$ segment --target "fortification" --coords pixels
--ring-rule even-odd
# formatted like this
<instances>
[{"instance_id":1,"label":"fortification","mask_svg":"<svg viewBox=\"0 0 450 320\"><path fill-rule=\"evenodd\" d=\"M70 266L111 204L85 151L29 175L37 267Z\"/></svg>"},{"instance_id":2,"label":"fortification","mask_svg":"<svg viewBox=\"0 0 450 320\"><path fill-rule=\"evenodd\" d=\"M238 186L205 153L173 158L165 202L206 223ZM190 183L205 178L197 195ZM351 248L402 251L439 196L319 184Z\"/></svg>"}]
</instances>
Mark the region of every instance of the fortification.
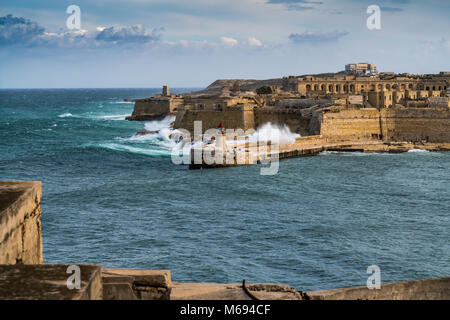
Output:
<instances>
[{"instance_id":1,"label":"fortification","mask_svg":"<svg viewBox=\"0 0 450 320\"><path fill-rule=\"evenodd\" d=\"M0 264L40 264L43 262L41 224L41 182L24 182L13 181L9 182L0 182Z\"/></svg>"}]
</instances>

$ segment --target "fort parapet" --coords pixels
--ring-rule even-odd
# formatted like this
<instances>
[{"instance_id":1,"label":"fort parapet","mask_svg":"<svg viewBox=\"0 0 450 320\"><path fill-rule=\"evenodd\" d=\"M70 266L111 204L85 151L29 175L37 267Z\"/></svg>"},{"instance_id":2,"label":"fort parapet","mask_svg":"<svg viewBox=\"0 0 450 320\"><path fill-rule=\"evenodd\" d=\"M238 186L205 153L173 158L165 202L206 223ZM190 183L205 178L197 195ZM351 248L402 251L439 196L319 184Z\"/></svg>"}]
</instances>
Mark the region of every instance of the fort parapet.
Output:
<instances>
[{"instance_id":1,"label":"fort parapet","mask_svg":"<svg viewBox=\"0 0 450 320\"><path fill-rule=\"evenodd\" d=\"M170 270L106 269L100 265L66 264L42 264L41 214L40 203L42 191L40 182L27 182L7 181L0 183L0 230L2 237L0 241L0 300L173 300L252 300L256 299L275 300L325 300L346 299L350 300L363 299L450 299L450 277L382 284L380 290L370 290L366 287L358 287L313 291L301 291L290 286L277 284L237 283L226 284L220 283L194 283L172 282ZM73 273L73 267L79 268L80 288L68 288L68 279ZM304 142L310 143L315 139L307 137Z\"/></svg>"},{"instance_id":2,"label":"fort parapet","mask_svg":"<svg viewBox=\"0 0 450 320\"><path fill-rule=\"evenodd\" d=\"M9 182L0 182L0 264L15 264L19 263L26 264L43 264L43 259L41 225L41 205L40 207L42 193L41 186L41 182L27 182L11 181Z\"/></svg>"}]
</instances>

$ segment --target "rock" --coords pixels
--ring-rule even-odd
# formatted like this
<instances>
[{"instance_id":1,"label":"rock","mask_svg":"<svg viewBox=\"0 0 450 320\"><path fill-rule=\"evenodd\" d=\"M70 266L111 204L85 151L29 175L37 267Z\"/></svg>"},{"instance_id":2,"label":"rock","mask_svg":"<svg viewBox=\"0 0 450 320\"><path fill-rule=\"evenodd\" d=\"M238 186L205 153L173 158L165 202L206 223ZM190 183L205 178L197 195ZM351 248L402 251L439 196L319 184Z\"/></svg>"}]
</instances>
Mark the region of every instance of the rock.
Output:
<instances>
[{"instance_id":1,"label":"rock","mask_svg":"<svg viewBox=\"0 0 450 320\"><path fill-rule=\"evenodd\" d=\"M158 134L159 132L158 130L154 131L148 130L141 130L143 131L138 131L136 134L136 136L140 136L150 134Z\"/></svg>"}]
</instances>

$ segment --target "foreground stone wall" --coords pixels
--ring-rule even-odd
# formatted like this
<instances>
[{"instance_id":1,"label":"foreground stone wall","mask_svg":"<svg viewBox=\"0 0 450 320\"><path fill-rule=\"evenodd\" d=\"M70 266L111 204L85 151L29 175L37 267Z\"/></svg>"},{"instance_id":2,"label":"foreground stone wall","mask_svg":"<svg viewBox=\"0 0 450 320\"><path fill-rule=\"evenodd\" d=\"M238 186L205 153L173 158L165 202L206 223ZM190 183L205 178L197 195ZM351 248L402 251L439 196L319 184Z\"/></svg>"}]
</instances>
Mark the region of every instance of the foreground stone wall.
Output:
<instances>
[{"instance_id":1,"label":"foreground stone wall","mask_svg":"<svg viewBox=\"0 0 450 320\"><path fill-rule=\"evenodd\" d=\"M29 182L8 181L4 182L0 182L0 264L43 264L41 225L41 207L42 187L41 182Z\"/></svg>"},{"instance_id":2,"label":"foreground stone wall","mask_svg":"<svg viewBox=\"0 0 450 320\"><path fill-rule=\"evenodd\" d=\"M69 288L67 283L76 284L69 278L74 272L68 271L69 265L60 264L56 265L45 264L47 265L0 265L0 300L101 300L103 297L102 278L101 276L102 270L100 265L75 265L79 268L80 284L80 288Z\"/></svg>"},{"instance_id":3,"label":"foreground stone wall","mask_svg":"<svg viewBox=\"0 0 450 320\"><path fill-rule=\"evenodd\" d=\"M336 289L305 292L304 296L311 300L446 300L450 299L450 277L444 277L442 278L428 279L407 281L382 284L379 290L374 289L370 290L366 287L353 287Z\"/></svg>"}]
</instances>

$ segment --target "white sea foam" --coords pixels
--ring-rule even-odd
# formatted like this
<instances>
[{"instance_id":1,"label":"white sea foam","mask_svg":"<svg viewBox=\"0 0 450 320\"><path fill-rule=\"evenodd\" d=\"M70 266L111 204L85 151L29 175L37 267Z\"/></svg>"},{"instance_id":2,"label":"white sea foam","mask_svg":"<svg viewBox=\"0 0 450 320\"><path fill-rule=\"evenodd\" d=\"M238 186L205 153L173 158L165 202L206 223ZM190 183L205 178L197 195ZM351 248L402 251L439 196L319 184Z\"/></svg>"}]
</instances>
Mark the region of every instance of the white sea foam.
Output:
<instances>
[{"instance_id":1,"label":"white sea foam","mask_svg":"<svg viewBox=\"0 0 450 320\"><path fill-rule=\"evenodd\" d=\"M104 149L121 152L125 152L135 154L147 155L152 156L170 156L170 153L171 154L169 150L148 149L131 146L122 144L112 143L105 143L103 144L99 144L94 146L97 147Z\"/></svg>"},{"instance_id":2,"label":"white sea foam","mask_svg":"<svg viewBox=\"0 0 450 320\"><path fill-rule=\"evenodd\" d=\"M280 145L291 144L295 143L296 138L302 137L301 135L296 133L292 133L289 128L285 125L282 126L268 122L259 128L257 130L255 133L249 136L248 141L252 142L263 141L267 141L274 140L278 139Z\"/></svg>"},{"instance_id":3,"label":"white sea foam","mask_svg":"<svg viewBox=\"0 0 450 320\"><path fill-rule=\"evenodd\" d=\"M111 120L115 120L113 121L120 120L125 120L125 118L130 114L122 114L118 115L104 115L92 116L92 118L96 119Z\"/></svg>"},{"instance_id":4,"label":"white sea foam","mask_svg":"<svg viewBox=\"0 0 450 320\"><path fill-rule=\"evenodd\" d=\"M74 116L70 113L66 113L58 115L58 117L63 118L67 117L71 117Z\"/></svg>"},{"instance_id":5,"label":"white sea foam","mask_svg":"<svg viewBox=\"0 0 450 320\"><path fill-rule=\"evenodd\" d=\"M370 152L352 151L323 151L318 154L320 155L326 156L329 155L350 156L364 156L383 155L394 155L393 153L381 152Z\"/></svg>"},{"instance_id":6,"label":"white sea foam","mask_svg":"<svg viewBox=\"0 0 450 320\"><path fill-rule=\"evenodd\" d=\"M430 151L422 149L411 149L407 151L409 152L407 153L426 153L430 152Z\"/></svg>"},{"instance_id":7,"label":"white sea foam","mask_svg":"<svg viewBox=\"0 0 450 320\"><path fill-rule=\"evenodd\" d=\"M176 117L174 116L168 116L163 119L164 120L159 120L149 121L145 123L145 129L151 131L157 131L166 128L170 128L170 124L175 121Z\"/></svg>"},{"instance_id":8,"label":"white sea foam","mask_svg":"<svg viewBox=\"0 0 450 320\"><path fill-rule=\"evenodd\" d=\"M131 101L126 101L121 100L117 101L112 101L108 103L115 104L132 104L135 102Z\"/></svg>"}]
</instances>

